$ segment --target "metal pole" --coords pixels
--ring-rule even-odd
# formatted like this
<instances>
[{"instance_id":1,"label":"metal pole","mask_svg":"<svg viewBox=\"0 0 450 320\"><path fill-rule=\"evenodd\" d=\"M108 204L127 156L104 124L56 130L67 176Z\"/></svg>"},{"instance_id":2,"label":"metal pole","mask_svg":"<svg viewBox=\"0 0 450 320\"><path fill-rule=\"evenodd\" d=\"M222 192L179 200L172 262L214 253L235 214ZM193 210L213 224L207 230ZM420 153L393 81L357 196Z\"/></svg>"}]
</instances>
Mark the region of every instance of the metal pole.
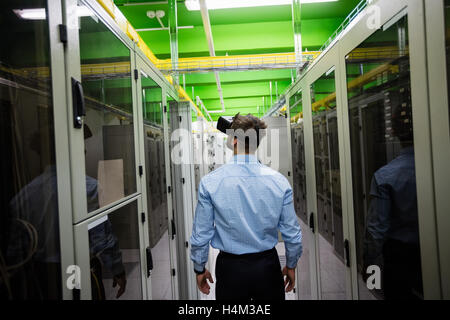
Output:
<instances>
[{"instance_id":1,"label":"metal pole","mask_svg":"<svg viewBox=\"0 0 450 320\"><path fill-rule=\"evenodd\" d=\"M178 44L177 21L177 0L168 0L169 8L169 13L168 17L170 42L171 57L172 65L172 69L175 70L173 77L173 83L176 89L179 87L179 75L178 70Z\"/></svg>"},{"instance_id":2,"label":"metal pole","mask_svg":"<svg viewBox=\"0 0 450 320\"><path fill-rule=\"evenodd\" d=\"M294 43L296 62L298 65L302 60L302 49L301 28L301 1L299 0L293 0L292 3L292 19L293 23L294 39Z\"/></svg>"}]
</instances>

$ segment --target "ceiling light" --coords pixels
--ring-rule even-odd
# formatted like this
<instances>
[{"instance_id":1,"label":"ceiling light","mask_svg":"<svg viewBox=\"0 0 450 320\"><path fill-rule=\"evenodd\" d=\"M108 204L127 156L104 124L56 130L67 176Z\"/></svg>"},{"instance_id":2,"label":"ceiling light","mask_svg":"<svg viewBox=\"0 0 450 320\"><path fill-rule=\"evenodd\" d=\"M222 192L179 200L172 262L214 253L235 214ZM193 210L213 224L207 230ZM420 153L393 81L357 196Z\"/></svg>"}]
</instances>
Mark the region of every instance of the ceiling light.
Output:
<instances>
[{"instance_id":1,"label":"ceiling light","mask_svg":"<svg viewBox=\"0 0 450 320\"><path fill-rule=\"evenodd\" d=\"M46 18L46 13L44 8L40 8L36 9L15 9L13 10L16 15L22 19L31 20L45 20Z\"/></svg>"},{"instance_id":2,"label":"ceiling light","mask_svg":"<svg viewBox=\"0 0 450 320\"><path fill-rule=\"evenodd\" d=\"M205 0L208 9L225 9L234 8L249 7L264 6L287 5L291 5L294 0L229 0L225 1L221 0ZM199 0L185 0L185 4L188 10L192 11L196 10L200 10ZM339 1L337 0L300 0L301 4L309 3L332 2Z\"/></svg>"},{"instance_id":3,"label":"ceiling light","mask_svg":"<svg viewBox=\"0 0 450 320\"><path fill-rule=\"evenodd\" d=\"M45 20L46 18L46 12L45 8L35 8L33 9L13 9L13 11L19 18L27 20ZM88 7L84 6L78 6L77 9L77 13L79 17L93 16L94 14Z\"/></svg>"}]
</instances>

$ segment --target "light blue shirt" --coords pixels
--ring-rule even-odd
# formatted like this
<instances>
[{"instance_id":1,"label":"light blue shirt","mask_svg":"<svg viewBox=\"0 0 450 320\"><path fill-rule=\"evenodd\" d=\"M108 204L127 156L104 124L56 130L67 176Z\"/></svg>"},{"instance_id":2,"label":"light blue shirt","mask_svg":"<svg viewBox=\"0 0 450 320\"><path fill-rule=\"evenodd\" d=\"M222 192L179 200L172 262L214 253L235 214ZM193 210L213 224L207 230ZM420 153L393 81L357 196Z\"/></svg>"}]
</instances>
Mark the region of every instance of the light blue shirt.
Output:
<instances>
[{"instance_id":1,"label":"light blue shirt","mask_svg":"<svg viewBox=\"0 0 450 320\"><path fill-rule=\"evenodd\" d=\"M287 179L280 173L259 163L254 155L235 155L230 162L224 165L202 178L199 186L198 199L191 239L191 259L194 263L195 270L202 271L208 259L209 245L222 251L234 254L256 253L272 249L278 242L278 229L285 243L287 267L291 268L295 267L302 253L302 234L293 205L293 196L292 189Z\"/></svg>"}]
</instances>

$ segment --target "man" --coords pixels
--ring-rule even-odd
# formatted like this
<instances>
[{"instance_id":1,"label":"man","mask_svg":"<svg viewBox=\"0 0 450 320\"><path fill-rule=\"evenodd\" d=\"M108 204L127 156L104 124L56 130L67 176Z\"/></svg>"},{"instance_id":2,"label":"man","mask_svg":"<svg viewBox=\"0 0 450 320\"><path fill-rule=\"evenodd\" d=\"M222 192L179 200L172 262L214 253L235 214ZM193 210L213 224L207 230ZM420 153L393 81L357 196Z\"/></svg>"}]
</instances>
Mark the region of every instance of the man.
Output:
<instances>
[{"instance_id":1,"label":"man","mask_svg":"<svg viewBox=\"0 0 450 320\"><path fill-rule=\"evenodd\" d=\"M231 127L233 133L229 135L227 144L234 149L234 156L230 162L202 178L199 187L198 200L191 239L191 257L197 277L197 284L200 291L209 295L210 287L207 281L213 282L212 276L205 266L208 259L209 245L220 250L216 263L216 300L235 299L246 299L284 300L285 294L293 289L295 284L295 268L302 252L301 230L294 211L292 190L287 179L279 173L259 163L254 155L264 132L258 131L267 127L265 123L252 115L242 116L238 113L233 119ZM278 241L278 230L280 231L285 242L287 264L282 272L275 246ZM283 283L283 274L286 279Z\"/></svg>"}]
</instances>

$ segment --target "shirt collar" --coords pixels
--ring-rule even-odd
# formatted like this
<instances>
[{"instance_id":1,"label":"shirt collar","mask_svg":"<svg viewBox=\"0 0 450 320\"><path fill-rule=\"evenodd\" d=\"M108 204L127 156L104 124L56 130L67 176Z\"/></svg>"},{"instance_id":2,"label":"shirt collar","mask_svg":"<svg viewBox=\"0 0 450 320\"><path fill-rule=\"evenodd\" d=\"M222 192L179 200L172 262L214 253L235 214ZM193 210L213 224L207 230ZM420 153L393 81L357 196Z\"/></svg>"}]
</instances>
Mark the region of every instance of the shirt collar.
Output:
<instances>
[{"instance_id":1,"label":"shirt collar","mask_svg":"<svg viewBox=\"0 0 450 320\"><path fill-rule=\"evenodd\" d=\"M230 163L258 163L258 160L256 156L252 154L239 154L235 155L231 158Z\"/></svg>"}]
</instances>

